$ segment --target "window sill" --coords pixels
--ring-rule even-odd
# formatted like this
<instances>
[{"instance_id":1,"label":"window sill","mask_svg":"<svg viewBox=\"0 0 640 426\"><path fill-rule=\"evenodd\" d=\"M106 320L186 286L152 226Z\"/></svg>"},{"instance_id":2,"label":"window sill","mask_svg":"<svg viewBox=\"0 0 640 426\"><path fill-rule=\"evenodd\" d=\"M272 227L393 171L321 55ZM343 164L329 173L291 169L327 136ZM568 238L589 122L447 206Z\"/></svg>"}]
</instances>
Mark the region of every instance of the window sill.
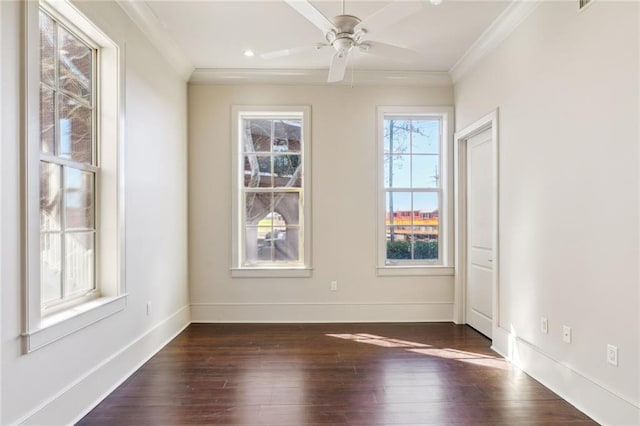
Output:
<instances>
[{"instance_id":1,"label":"window sill","mask_svg":"<svg viewBox=\"0 0 640 426\"><path fill-rule=\"evenodd\" d=\"M231 278L307 278L312 276L312 268L302 267L297 268L231 268Z\"/></svg>"},{"instance_id":2,"label":"window sill","mask_svg":"<svg viewBox=\"0 0 640 426\"><path fill-rule=\"evenodd\" d=\"M52 315L43 318L37 328L30 330L23 335L26 340L26 351L30 352L34 351L90 325L116 313L124 309L126 305L126 295L122 295L115 297L102 297L73 307Z\"/></svg>"},{"instance_id":3,"label":"window sill","mask_svg":"<svg viewBox=\"0 0 640 426\"><path fill-rule=\"evenodd\" d=\"M455 267L435 266L385 266L377 268L377 276L454 276L455 272Z\"/></svg>"}]
</instances>

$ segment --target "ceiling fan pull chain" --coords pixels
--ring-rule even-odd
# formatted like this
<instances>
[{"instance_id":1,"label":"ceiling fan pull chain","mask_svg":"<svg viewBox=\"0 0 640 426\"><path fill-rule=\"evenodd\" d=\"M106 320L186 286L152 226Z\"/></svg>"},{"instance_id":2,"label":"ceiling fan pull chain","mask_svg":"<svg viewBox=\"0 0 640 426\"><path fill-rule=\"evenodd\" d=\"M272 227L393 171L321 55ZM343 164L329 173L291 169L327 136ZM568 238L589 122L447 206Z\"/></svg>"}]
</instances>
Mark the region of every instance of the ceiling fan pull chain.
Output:
<instances>
[{"instance_id":1,"label":"ceiling fan pull chain","mask_svg":"<svg viewBox=\"0 0 640 426\"><path fill-rule=\"evenodd\" d=\"M353 90L354 84L354 71L355 67L352 63L351 70L351 87Z\"/></svg>"}]
</instances>

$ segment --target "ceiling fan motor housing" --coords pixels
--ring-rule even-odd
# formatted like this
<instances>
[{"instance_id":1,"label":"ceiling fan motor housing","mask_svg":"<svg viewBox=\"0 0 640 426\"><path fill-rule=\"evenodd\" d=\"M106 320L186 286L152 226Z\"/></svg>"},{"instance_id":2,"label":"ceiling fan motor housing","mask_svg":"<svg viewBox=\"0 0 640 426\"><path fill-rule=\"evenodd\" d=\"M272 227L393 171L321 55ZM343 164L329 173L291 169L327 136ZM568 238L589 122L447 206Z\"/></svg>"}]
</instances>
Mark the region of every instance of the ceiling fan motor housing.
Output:
<instances>
[{"instance_id":1,"label":"ceiling fan motor housing","mask_svg":"<svg viewBox=\"0 0 640 426\"><path fill-rule=\"evenodd\" d=\"M364 32L363 30L356 32L355 27L362 21L358 18L351 15L337 15L332 21L338 32L331 31L326 34L327 41L333 46L335 50L342 53L347 52L353 47L357 45Z\"/></svg>"}]
</instances>

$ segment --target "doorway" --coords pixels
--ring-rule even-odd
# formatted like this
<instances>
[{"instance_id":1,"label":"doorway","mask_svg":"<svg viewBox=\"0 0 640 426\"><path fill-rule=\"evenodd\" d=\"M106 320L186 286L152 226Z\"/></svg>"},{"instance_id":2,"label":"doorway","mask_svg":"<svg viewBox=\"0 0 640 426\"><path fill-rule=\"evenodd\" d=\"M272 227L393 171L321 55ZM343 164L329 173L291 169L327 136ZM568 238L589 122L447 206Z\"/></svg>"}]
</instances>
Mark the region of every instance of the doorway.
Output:
<instances>
[{"instance_id":1,"label":"doorway","mask_svg":"<svg viewBox=\"0 0 640 426\"><path fill-rule=\"evenodd\" d=\"M456 275L454 306L454 322L461 324L467 324L492 339L494 328L498 327L499 254L498 235L498 154L497 111L485 116L456 134L454 151L456 184L455 189L455 217L456 239L455 261Z\"/></svg>"}]
</instances>

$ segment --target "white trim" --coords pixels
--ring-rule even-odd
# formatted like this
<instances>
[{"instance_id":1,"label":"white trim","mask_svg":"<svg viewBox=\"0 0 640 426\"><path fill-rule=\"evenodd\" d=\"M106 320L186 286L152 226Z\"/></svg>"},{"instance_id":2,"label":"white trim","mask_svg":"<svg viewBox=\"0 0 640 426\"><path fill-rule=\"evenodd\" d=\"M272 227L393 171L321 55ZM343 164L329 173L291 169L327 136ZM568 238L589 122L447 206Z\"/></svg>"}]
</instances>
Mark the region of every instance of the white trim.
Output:
<instances>
[{"instance_id":1,"label":"white trim","mask_svg":"<svg viewBox=\"0 0 640 426\"><path fill-rule=\"evenodd\" d=\"M329 323L376 322L450 322L452 318L452 302L389 302L387 303L193 303L191 307L192 323Z\"/></svg>"},{"instance_id":2,"label":"white trim","mask_svg":"<svg viewBox=\"0 0 640 426\"><path fill-rule=\"evenodd\" d=\"M169 34L164 25L157 17L145 1L135 0L116 0L117 4L122 8L129 17L176 72L181 76L184 81L188 81L194 69L189 59L185 56L180 48Z\"/></svg>"},{"instance_id":3,"label":"white trim","mask_svg":"<svg viewBox=\"0 0 640 426\"><path fill-rule=\"evenodd\" d=\"M233 278L307 278L312 276L312 268L293 268L295 267L265 268L258 267L256 268L231 268L230 273Z\"/></svg>"},{"instance_id":4,"label":"white trim","mask_svg":"<svg viewBox=\"0 0 640 426\"><path fill-rule=\"evenodd\" d=\"M377 276L450 276L454 276L454 267L439 266L392 266L378 267L376 268Z\"/></svg>"},{"instance_id":5,"label":"white trim","mask_svg":"<svg viewBox=\"0 0 640 426\"><path fill-rule=\"evenodd\" d=\"M442 268L450 267L453 260L453 207L452 192L453 172L451 153L452 151L454 127L454 108L447 106L378 106L376 124L377 143L376 168L376 191L377 197L376 208L377 214L376 229L377 275L397 276L406 275L441 275ZM386 262L386 190L384 184L384 139L383 128L385 115L401 115L409 118L430 117L442 119L442 136L440 150L441 178L441 184L437 191L441 195L439 216L439 257L438 262L403 261L399 260L393 263ZM440 273L416 273L415 267L425 270L433 268ZM408 268L407 273L400 273L401 268ZM387 268L389 273L383 272ZM424 188L415 188L419 191Z\"/></svg>"},{"instance_id":6,"label":"white trim","mask_svg":"<svg viewBox=\"0 0 640 426\"><path fill-rule=\"evenodd\" d=\"M4 208L3 203L4 198L3 193L3 179L4 173L0 172L0 251L4 240L3 233L3 229L5 222L3 215ZM0 107L0 140L6 140L2 131L3 127L4 105ZM4 100L3 90L4 84L3 71L5 67L0 67L0 99ZM3 147L9 144L5 143L0 143L0 169L6 170L3 164ZM3 267L4 260L6 256L0 256L0 281L4 282ZM3 372L2 351L0 351L0 384L3 383ZM0 419L3 418L2 414L3 410L2 406L3 396L2 386L0 386ZM0 290L0 318L3 318L2 313L2 307L3 299L2 295L4 292ZM2 25L3 5L0 3L0 25ZM0 46L3 46L3 33L0 28Z\"/></svg>"},{"instance_id":7,"label":"white trim","mask_svg":"<svg viewBox=\"0 0 640 426\"><path fill-rule=\"evenodd\" d=\"M231 245L232 251L230 271L232 277L303 277L310 276L312 259L311 230L312 232L311 209L311 148L312 144L311 125L311 107L307 105L295 106L256 106L232 105L231 110L231 148L232 196L231 210L232 218L232 238ZM244 169L244 164L241 156L242 146L240 142L240 116L285 117L294 115L302 120L301 135L302 177L302 186L299 191L302 208L300 212L299 223L301 245L300 250L300 261L295 263L270 264L266 262L249 265L244 265L242 253L245 235L245 212L240 194L244 184L240 171Z\"/></svg>"},{"instance_id":8,"label":"white trim","mask_svg":"<svg viewBox=\"0 0 640 426\"><path fill-rule=\"evenodd\" d=\"M509 4L506 8L482 34L451 68L449 72L453 83L457 83L463 76L468 71L478 62L501 43L543 2L536 0L532 1L526 0L516 0Z\"/></svg>"},{"instance_id":9,"label":"white trim","mask_svg":"<svg viewBox=\"0 0 640 426\"><path fill-rule=\"evenodd\" d=\"M192 72L189 82L193 84L215 84L219 85L256 84L304 85L327 85L327 70L313 69L220 69L198 68ZM337 83L333 83L329 85L364 86L410 86L433 87L452 87L452 82L448 72L404 71L362 70L355 69L353 81L349 78Z\"/></svg>"},{"instance_id":10,"label":"white trim","mask_svg":"<svg viewBox=\"0 0 640 426\"><path fill-rule=\"evenodd\" d=\"M126 295L122 295L115 297L102 297L64 310L58 313L44 318L38 328L29 330L24 336L26 341L26 351L31 352L44 346L82 329L92 324L123 310L126 306Z\"/></svg>"},{"instance_id":11,"label":"white trim","mask_svg":"<svg viewBox=\"0 0 640 426\"><path fill-rule=\"evenodd\" d=\"M517 336L515 332L499 327L493 330L494 336L492 349L500 354L552 391L600 424L617 425L625 425L640 424L640 405L629 398L621 395L610 389L598 381L564 363L558 361L533 344Z\"/></svg>"},{"instance_id":12,"label":"white trim","mask_svg":"<svg viewBox=\"0 0 640 426\"><path fill-rule=\"evenodd\" d=\"M493 261L494 269L492 289L493 331L500 325L499 316L500 262L499 226L500 222L499 197L499 167L498 110L496 109L455 134L454 155L454 165L455 185L454 189L455 213L455 228L454 233L456 237L455 250L455 256L454 313L454 322L458 324L466 324L466 219L466 159L465 150L468 139L488 129L492 132L493 165L492 176L494 187L493 207L494 211L493 224L494 233L493 244Z\"/></svg>"},{"instance_id":13,"label":"white trim","mask_svg":"<svg viewBox=\"0 0 640 426\"><path fill-rule=\"evenodd\" d=\"M15 424L39 425L44 424L75 424L146 362L186 328L190 323L190 305L185 305L119 350L79 377L15 422Z\"/></svg>"}]
</instances>

